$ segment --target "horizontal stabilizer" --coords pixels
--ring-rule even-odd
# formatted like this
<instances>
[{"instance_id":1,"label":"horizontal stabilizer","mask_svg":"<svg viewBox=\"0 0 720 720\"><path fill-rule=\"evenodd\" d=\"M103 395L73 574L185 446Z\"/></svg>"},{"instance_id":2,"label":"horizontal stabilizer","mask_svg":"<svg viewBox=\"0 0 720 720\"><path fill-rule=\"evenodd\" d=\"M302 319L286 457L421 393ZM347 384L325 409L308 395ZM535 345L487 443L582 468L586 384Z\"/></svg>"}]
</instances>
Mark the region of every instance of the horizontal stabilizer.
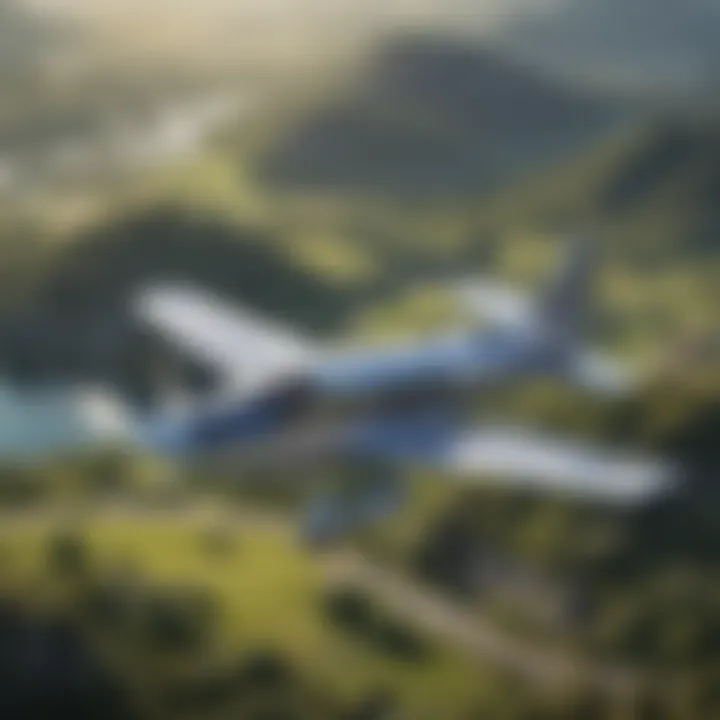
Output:
<instances>
[{"instance_id":1,"label":"horizontal stabilizer","mask_svg":"<svg viewBox=\"0 0 720 720\"><path fill-rule=\"evenodd\" d=\"M531 327L535 324L537 319L535 309L528 297L504 284L489 280L462 282L456 289L458 298L463 307L476 318L503 327L516 327L520 328Z\"/></svg>"}]
</instances>

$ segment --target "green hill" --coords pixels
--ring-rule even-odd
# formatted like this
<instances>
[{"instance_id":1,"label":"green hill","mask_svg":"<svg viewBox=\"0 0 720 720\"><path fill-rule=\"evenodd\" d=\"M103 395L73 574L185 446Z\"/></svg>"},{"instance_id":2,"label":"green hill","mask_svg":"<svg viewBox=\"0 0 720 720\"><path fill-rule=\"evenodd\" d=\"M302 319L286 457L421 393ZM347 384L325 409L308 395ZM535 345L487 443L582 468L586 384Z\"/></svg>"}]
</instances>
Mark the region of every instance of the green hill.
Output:
<instances>
[{"instance_id":1,"label":"green hill","mask_svg":"<svg viewBox=\"0 0 720 720\"><path fill-rule=\"evenodd\" d=\"M486 272L499 272L521 283L536 284L549 268L560 237L589 231L601 247L603 256L600 293L606 340L629 351L646 351L651 355L666 352L668 343L679 334L712 328L717 322L720 224L720 212L716 200L720 184L720 130L713 126L664 122L628 133L548 172L544 172L469 209L465 202L457 203L434 215L436 228L455 220L454 232L466 248L455 255L453 271L474 267Z\"/></svg>"},{"instance_id":2,"label":"green hill","mask_svg":"<svg viewBox=\"0 0 720 720\"><path fill-rule=\"evenodd\" d=\"M391 41L355 80L326 103L310 111L302 122L277 138L270 146L261 163L262 176L278 185L305 190L340 191L377 196L384 194L446 196L456 193L477 195L509 182L525 172L566 155L597 137L617 120L617 109L562 89L527 68L510 63L474 45L464 45L444 38L412 36Z\"/></svg>"},{"instance_id":3,"label":"green hill","mask_svg":"<svg viewBox=\"0 0 720 720\"><path fill-rule=\"evenodd\" d=\"M300 268L279 250L270 230L234 223L216 215L196 213L178 206L151 205L128 215L108 219L56 251L47 251L34 274L5 313L2 334L4 368L14 377L28 381L99 377L128 383L143 399L148 388L146 371L158 362L157 352L165 353L156 340L145 336L126 310L134 290L152 282L181 282L211 288L239 303L255 307L286 322L320 334L336 329L345 319L354 299L353 295Z\"/></svg>"},{"instance_id":4,"label":"green hill","mask_svg":"<svg viewBox=\"0 0 720 720\"><path fill-rule=\"evenodd\" d=\"M668 259L676 260L709 252L716 248L720 227L720 211L715 200L720 187L720 127L663 121L602 146L583 157L497 197L482 209L482 215L495 224L522 224L540 227L591 224L613 239L616 249L648 253L657 261Z\"/></svg>"}]
</instances>

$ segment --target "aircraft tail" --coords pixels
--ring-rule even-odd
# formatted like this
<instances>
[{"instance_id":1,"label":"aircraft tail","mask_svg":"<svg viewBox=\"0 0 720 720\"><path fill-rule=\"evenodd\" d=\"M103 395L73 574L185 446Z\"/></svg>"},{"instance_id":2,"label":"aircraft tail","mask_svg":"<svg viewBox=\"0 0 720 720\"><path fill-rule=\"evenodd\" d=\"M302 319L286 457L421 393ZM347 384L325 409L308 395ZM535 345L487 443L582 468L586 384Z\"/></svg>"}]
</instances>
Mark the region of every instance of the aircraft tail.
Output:
<instances>
[{"instance_id":1,"label":"aircraft tail","mask_svg":"<svg viewBox=\"0 0 720 720\"><path fill-rule=\"evenodd\" d=\"M575 241L570 243L566 258L553 281L542 296L538 299L530 298L493 281L475 279L458 285L457 290L459 301L474 314L501 327L524 329L541 327L555 343L565 346L574 342L578 338L588 311L592 289L595 261L594 253L588 243Z\"/></svg>"},{"instance_id":2,"label":"aircraft tail","mask_svg":"<svg viewBox=\"0 0 720 720\"><path fill-rule=\"evenodd\" d=\"M569 364L566 369L575 383L593 392L612 395L624 395L635 386L635 378L628 368L585 345L584 331L588 323L595 282L595 274L597 255L594 247L588 241L576 241L570 245L566 259L555 280L540 300L538 310L543 329Z\"/></svg>"},{"instance_id":3,"label":"aircraft tail","mask_svg":"<svg viewBox=\"0 0 720 720\"><path fill-rule=\"evenodd\" d=\"M534 300L492 282L463 283L458 288L459 299L472 313L503 328L537 334L545 343L556 363L555 367L574 382L591 391L606 394L624 394L635 385L635 378L626 368L594 351L585 347L585 331L589 318L595 282L596 250L587 240L576 240L569 243L565 259L546 291Z\"/></svg>"},{"instance_id":4,"label":"aircraft tail","mask_svg":"<svg viewBox=\"0 0 720 720\"><path fill-rule=\"evenodd\" d=\"M539 319L549 336L561 347L569 348L578 344L590 310L590 303L593 291L596 261L595 251L587 241L574 241L570 246L565 260L556 277L539 301Z\"/></svg>"}]
</instances>

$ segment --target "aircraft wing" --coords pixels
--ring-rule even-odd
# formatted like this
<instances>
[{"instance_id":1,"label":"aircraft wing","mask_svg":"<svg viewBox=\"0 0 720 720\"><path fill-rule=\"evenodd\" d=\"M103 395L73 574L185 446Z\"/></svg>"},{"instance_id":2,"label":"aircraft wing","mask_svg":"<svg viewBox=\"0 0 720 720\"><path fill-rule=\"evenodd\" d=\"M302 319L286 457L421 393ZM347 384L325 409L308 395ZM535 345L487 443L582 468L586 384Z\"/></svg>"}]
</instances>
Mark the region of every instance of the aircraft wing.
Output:
<instances>
[{"instance_id":1,"label":"aircraft wing","mask_svg":"<svg viewBox=\"0 0 720 720\"><path fill-rule=\"evenodd\" d=\"M672 489L674 482L674 471L668 464L662 461L600 449L589 444L568 442L511 428L487 428L461 434L448 443L441 456L445 469L465 477L488 476L506 484L561 492L611 504L632 505L645 502Z\"/></svg>"},{"instance_id":2,"label":"aircraft wing","mask_svg":"<svg viewBox=\"0 0 720 720\"><path fill-rule=\"evenodd\" d=\"M626 454L580 442L571 442L513 427L483 427L463 431L449 418L439 415L371 422L354 434L349 444L349 450L365 457L373 457L429 467L458 477L470 482L486 477L500 483L561 493L621 506L640 504L671 490L675 483L674 469L661 460Z\"/></svg>"},{"instance_id":3,"label":"aircraft wing","mask_svg":"<svg viewBox=\"0 0 720 720\"><path fill-rule=\"evenodd\" d=\"M140 318L167 337L173 343L219 371L230 385L246 391L258 390L280 378L300 373L315 362L319 354L312 344L293 331L248 310L233 307L211 293L184 286L162 286L145 290L136 298L135 309Z\"/></svg>"}]
</instances>

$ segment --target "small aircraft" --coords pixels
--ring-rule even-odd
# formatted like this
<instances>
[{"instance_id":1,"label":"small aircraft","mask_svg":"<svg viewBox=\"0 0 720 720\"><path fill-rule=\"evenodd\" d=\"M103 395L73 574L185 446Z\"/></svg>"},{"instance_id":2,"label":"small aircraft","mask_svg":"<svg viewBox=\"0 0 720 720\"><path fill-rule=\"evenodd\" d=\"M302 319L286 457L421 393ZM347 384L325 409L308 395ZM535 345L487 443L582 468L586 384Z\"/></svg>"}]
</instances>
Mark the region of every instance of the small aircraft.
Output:
<instances>
[{"instance_id":1,"label":"small aircraft","mask_svg":"<svg viewBox=\"0 0 720 720\"><path fill-rule=\"evenodd\" d=\"M328 540L385 516L400 507L406 495L401 479L402 467L418 465L436 469L444 476L475 478L485 476L522 486L576 494L590 500L628 505L648 502L674 485L674 472L660 459L630 456L508 427L473 426L466 399L498 384L519 382L532 376L554 377L601 392L621 391L630 384L622 372L583 347L581 337L595 261L589 244L573 244L565 265L545 293L534 303L494 283L460 283L457 297L492 326L452 332L413 344L375 350L341 351L322 347L251 311L235 309L210 293L182 285L153 286L133 298L133 313L180 348L215 368L221 380L218 390L205 397L142 416L125 411L119 427L117 403L106 404L98 393L86 405L93 423L151 451L203 467L226 468L239 475L276 471L293 482L310 482L317 475L308 471L313 462L338 463L346 467L339 491L314 492L304 524L305 535L312 541Z\"/></svg>"}]
</instances>

